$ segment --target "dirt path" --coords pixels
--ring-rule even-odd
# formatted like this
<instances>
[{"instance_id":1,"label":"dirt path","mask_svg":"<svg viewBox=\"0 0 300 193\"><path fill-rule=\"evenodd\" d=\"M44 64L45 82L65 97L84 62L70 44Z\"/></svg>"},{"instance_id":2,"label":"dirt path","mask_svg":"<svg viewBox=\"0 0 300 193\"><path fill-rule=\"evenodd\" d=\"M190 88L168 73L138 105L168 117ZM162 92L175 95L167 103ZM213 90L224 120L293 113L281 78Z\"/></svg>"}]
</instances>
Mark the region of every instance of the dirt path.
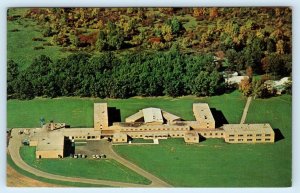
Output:
<instances>
[{"instance_id":1,"label":"dirt path","mask_svg":"<svg viewBox=\"0 0 300 193\"><path fill-rule=\"evenodd\" d=\"M243 111L243 114L241 119L240 124L244 124L247 116L248 111L252 98L253 97L248 97L247 100L245 107Z\"/></svg>"},{"instance_id":2,"label":"dirt path","mask_svg":"<svg viewBox=\"0 0 300 193\"><path fill-rule=\"evenodd\" d=\"M119 162L123 164L129 168L142 175L153 182L149 185L119 182L106 180L101 180L82 178L69 177L52 174L39 170L30 166L23 161L19 153L19 150L22 144L21 143L22 139L22 135L18 135L18 130L13 128L12 133L8 148L12 159L16 165L26 171L34 174L38 176L50 179L65 181L77 182L93 184L120 187L169 187L170 185L164 182L158 178L147 172L116 154L112 149L111 146L106 146L108 147L108 151L111 150L111 155Z\"/></svg>"},{"instance_id":3,"label":"dirt path","mask_svg":"<svg viewBox=\"0 0 300 193\"><path fill-rule=\"evenodd\" d=\"M7 164L7 179L6 183L8 187L61 187L61 185L53 184L48 183L39 181L28 177L21 174L17 172L17 171Z\"/></svg>"}]
</instances>

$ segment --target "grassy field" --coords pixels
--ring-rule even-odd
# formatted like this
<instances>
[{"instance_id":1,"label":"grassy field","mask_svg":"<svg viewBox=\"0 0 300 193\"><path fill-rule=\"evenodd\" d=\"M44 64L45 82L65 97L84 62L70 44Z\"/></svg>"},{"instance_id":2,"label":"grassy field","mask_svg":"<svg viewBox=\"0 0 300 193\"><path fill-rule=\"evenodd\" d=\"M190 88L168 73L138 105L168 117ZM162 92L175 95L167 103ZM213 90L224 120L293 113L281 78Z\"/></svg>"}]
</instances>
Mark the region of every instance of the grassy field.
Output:
<instances>
[{"instance_id":1,"label":"grassy field","mask_svg":"<svg viewBox=\"0 0 300 193\"><path fill-rule=\"evenodd\" d=\"M176 139L160 140L160 146L154 146L149 145L139 146L115 146L114 148L119 154L135 163L166 181L175 186L194 187L272 187L283 187L291 185L291 110L291 96L286 95L284 96L262 100L254 100L250 106L247 121L249 123L269 122L275 128L279 128L284 137L284 139L278 141L274 144L227 144L220 139L210 139L195 145L186 145L182 139Z\"/></svg>"},{"instance_id":2,"label":"grassy field","mask_svg":"<svg viewBox=\"0 0 300 193\"><path fill-rule=\"evenodd\" d=\"M32 62L34 58L39 56L43 54L48 56L52 59L55 60L62 57L69 55L71 53L61 51L61 47L55 46L43 46L43 43L51 42L51 38L44 38L42 34L42 29L36 23L31 20L27 19L22 19L22 21L16 20L12 21L8 21L7 26L7 58L12 59L23 69L29 66ZM23 16L27 9L10 9L10 14L11 16L15 15L19 15ZM43 38L45 41L33 41L32 38ZM44 49L34 50L34 47L44 47ZM13 31L17 29L19 31Z\"/></svg>"},{"instance_id":3,"label":"grassy field","mask_svg":"<svg viewBox=\"0 0 300 193\"><path fill-rule=\"evenodd\" d=\"M7 154L7 164L8 164L15 170L19 173L23 175L39 181L47 183L60 185L68 187L107 187L109 186L99 185L83 183L74 182L62 181L49 179L37 176L22 169L17 166L12 160L9 154Z\"/></svg>"},{"instance_id":4,"label":"grassy field","mask_svg":"<svg viewBox=\"0 0 300 193\"><path fill-rule=\"evenodd\" d=\"M184 120L194 120L192 109L192 103L197 102L208 102L211 108L215 108L222 111L228 122L233 123L238 123L240 120L246 99L241 96L239 92L235 92L219 96L200 98L190 96L178 98L163 97L143 98L117 99L107 99L107 100L84 98L76 98L36 99L27 101L13 100L9 100L7 103L7 128L22 127L39 127L40 123L40 117L44 117L48 121L53 120L56 122L64 122L71 125L71 127L93 127L93 102L108 102L109 107L115 107L121 110L121 119L124 121L126 117L127 117L141 109L147 107L158 107L182 117Z\"/></svg>"},{"instance_id":5,"label":"grassy field","mask_svg":"<svg viewBox=\"0 0 300 193\"><path fill-rule=\"evenodd\" d=\"M66 159L57 159L53 160L49 159L45 159L39 160L35 158L35 147L29 147L25 146L20 149L20 153L23 160L28 164L38 169L49 173L66 176L88 178L92 179L111 180L115 181L135 183L144 184L150 184L151 182L147 179L139 175L122 165L118 163L114 160L108 159L102 160L80 159L64 158Z\"/></svg>"}]
</instances>

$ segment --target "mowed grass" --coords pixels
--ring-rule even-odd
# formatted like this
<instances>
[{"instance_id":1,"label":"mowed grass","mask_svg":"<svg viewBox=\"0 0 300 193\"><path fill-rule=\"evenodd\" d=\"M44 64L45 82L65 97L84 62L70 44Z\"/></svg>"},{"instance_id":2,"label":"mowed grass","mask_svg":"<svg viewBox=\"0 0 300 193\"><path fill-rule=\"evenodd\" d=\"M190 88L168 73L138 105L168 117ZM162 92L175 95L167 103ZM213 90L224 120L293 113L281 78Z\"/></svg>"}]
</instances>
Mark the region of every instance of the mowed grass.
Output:
<instances>
[{"instance_id":1,"label":"mowed grass","mask_svg":"<svg viewBox=\"0 0 300 193\"><path fill-rule=\"evenodd\" d=\"M246 100L245 98L241 96L239 92L234 92L229 94L225 94L221 96L207 97L201 98L189 96L177 98L163 97L154 97L144 98L138 97L126 99L104 99L78 98L68 98L46 99L39 98L37 99L25 101L17 100L8 100L7 105L7 128L22 127L40 127L40 118L43 117L48 121L52 120L56 122L64 122L72 127L93 127L93 104L96 102L107 102L109 107L115 107L120 110L122 120L134 113L143 108L150 107L157 107L179 116L186 120L194 120L192 109L192 104L195 102L208 102L211 108L215 108L223 113L228 122L233 123L239 123Z\"/></svg>"},{"instance_id":2,"label":"mowed grass","mask_svg":"<svg viewBox=\"0 0 300 193\"><path fill-rule=\"evenodd\" d=\"M160 140L160 145L128 146L115 146L114 148L119 154L135 163L173 185L183 187L283 187L291 186L291 161L292 157L291 150L291 123L292 115L291 111L292 107L290 95L283 96L261 100L262 99L253 100L250 106L247 119L247 123L261 123L270 122L273 128L278 128L284 137L284 138L273 144L227 144L221 139L209 139L198 144L190 145L185 144L182 139L176 139Z\"/></svg>"},{"instance_id":3,"label":"mowed grass","mask_svg":"<svg viewBox=\"0 0 300 193\"><path fill-rule=\"evenodd\" d=\"M61 47L53 45L54 46L44 46L43 43L51 43L51 38L44 38L42 34L43 28L39 27L36 23L29 19L24 18L11 21L7 21L7 58L15 61L19 65L21 69L25 69L27 67L32 63L33 59L41 55L45 55L49 57L53 60L69 55L71 53L61 51ZM17 9L10 9L10 16L17 15L24 16L26 12L27 8L19 8ZM33 41L32 38L43 38L45 41ZM44 49L34 50L34 47L44 47ZM16 29L20 31L11 31Z\"/></svg>"},{"instance_id":4,"label":"mowed grass","mask_svg":"<svg viewBox=\"0 0 300 193\"><path fill-rule=\"evenodd\" d=\"M41 160L35 158L35 147L31 147L25 146L26 147L21 147L20 152L22 159L28 164L40 170L50 173L64 176L86 178L104 180L108 180L124 182L143 184L149 184L152 182L142 176L141 176L115 161L110 159L101 160L81 159L63 158L65 159L39 159Z\"/></svg>"},{"instance_id":5,"label":"mowed grass","mask_svg":"<svg viewBox=\"0 0 300 193\"><path fill-rule=\"evenodd\" d=\"M47 183L60 185L68 187L108 187L110 186L92 184L82 183L74 182L62 181L45 178L38 176L35 175L26 171L21 168L20 168L14 163L9 154L7 154L7 164L8 164L15 170L19 173L32 179L39 180L37 181L45 182ZM7 173L7 179L9 176L8 175ZM12 175L11 177L13 177Z\"/></svg>"}]
</instances>

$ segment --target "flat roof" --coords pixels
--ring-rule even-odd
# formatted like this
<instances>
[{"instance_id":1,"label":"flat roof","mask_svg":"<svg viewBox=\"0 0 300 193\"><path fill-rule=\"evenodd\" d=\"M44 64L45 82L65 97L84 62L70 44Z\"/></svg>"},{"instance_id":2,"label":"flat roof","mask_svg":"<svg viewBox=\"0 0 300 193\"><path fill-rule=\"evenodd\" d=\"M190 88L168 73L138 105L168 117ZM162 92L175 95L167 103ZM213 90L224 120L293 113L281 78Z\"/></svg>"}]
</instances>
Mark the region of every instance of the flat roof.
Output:
<instances>
[{"instance_id":1,"label":"flat roof","mask_svg":"<svg viewBox=\"0 0 300 193\"><path fill-rule=\"evenodd\" d=\"M94 126L98 124L102 124L104 126L108 126L108 110L107 103L94 103Z\"/></svg>"},{"instance_id":2,"label":"flat roof","mask_svg":"<svg viewBox=\"0 0 300 193\"><path fill-rule=\"evenodd\" d=\"M140 111L130 116L125 119L125 122L134 122L138 120L139 119L143 118L144 114L143 116L143 111Z\"/></svg>"},{"instance_id":3,"label":"flat roof","mask_svg":"<svg viewBox=\"0 0 300 193\"><path fill-rule=\"evenodd\" d=\"M254 133L252 132L259 133L268 133L270 134L275 132L273 130L269 123L268 125L267 123L265 124L225 124L223 125L223 129L228 133Z\"/></svg>"},{"instance_id":4,"label":"flat roof","mask_svg":"<svg viewBox=\"0 0 300 193\"><path fill-rule=\"evenodd\" d=\"M143 111L144 119L145 123L152 122L158 122L163 123L163 119L161 111L162 110L158 108L154 108L150 107L151 108L146 108L141 111Z\"/></svg>"},{"instance_id":5,"label":"flat roof","mask_svg":"<svg viewBox=\"0 0 300 193\"><path fill-rule=\"evenodd\" d=\"M173 121L181 119L181 118L175 115L165 111L162 111L162 113L163 117L171 121Z\"/></svg>"},{"instance_id":6,"label":"flat roof","mask_svg":"<svg viewBox=\"0 0 300 193\"><path fill-rule=\"evenodd\" d=\"M194 103L193 105L193 109L194 115L197 121L201 122L214 121L215 121L208 104L206 103Z\"/></svg>"},{"instance_id":7,"label":"flat roof","mask_svg":"<svg viewBox=\"0 0 300 193\"><path fill-rule=\"evenodd\" d=\"M38 141L37 148L36 146L36 151L48 151L59 150L63 150L64 146L64 136L58 133L54 133L50 132L46 135L41 137Z\"/></svg>"}]
</instances>

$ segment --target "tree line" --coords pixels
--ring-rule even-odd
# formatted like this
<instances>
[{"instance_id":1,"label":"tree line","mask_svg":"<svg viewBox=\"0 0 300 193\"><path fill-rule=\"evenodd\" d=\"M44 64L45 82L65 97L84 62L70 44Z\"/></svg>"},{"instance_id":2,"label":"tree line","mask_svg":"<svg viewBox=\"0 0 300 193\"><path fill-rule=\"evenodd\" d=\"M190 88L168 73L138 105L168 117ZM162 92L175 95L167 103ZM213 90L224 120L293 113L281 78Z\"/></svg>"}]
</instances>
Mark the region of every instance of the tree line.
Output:
<instances>
[{"instance_id":1,"label":"tree line","mask_svg":"<svg viewBox=\"0 0 300 193\"><path fill-rule=\"evenodd\" d=\"M7 79L7 94L9 99L13 98L18 99L31 99L38 96L51 98L63 96L70 96L110 98L125 98L133 96L159 96L166 95L174 97L184 95L209 96L224 93L225 86L223 77L220 72L220 66L214 61L214 57L210 54L196 55L189 55L180 53L177 47L173 46L169 51L165 52L147 53L148 52L126 53L120 55L116 55L111 52L104 52L97 55L92 55L85 53L78 53L53 61L49 57L42 55L34 59L30 66L24 70L20 70L17 64L12 60L8 60Z\"/></svg>"}]
</instances>

